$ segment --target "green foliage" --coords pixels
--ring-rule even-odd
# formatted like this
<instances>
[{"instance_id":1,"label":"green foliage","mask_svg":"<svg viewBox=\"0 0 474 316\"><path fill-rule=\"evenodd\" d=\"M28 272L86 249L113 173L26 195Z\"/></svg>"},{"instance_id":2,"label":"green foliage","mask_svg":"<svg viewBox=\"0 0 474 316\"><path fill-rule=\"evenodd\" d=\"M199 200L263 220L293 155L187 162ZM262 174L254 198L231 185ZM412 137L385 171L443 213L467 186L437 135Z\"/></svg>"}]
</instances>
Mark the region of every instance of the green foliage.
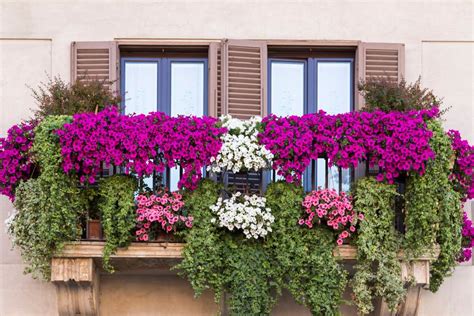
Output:
<instances>
[{"instance_id":1,"label":"green foliage","mask_svg":"<svg viewBox=\"0 0 474 316\"><path fill-rule=\"evenodd\" d=\"M111 82L96 80L91 80L85 81L77 80L72 84L67 84L59 77L49 78L49 81L40 85L35 91L33 88L33 95L38 104L38 108L35 114L37 118L44 118L50 115L72 115L76 113L87 112L96 112L102 110L108 105L116 105L120 103L120 98L114 95L107 86Z\"/></svg>"},{"instance_id":2,"label":"green foliage","mask_svg":"<svg viewBox=\"0 0 474 316\"><path fill-rule=\"evenodd\" d=\"M103 266L108 272L113 272L113 268L110 264L110 256L115 253L118 247L125 247L129 245L133 237L132 231L135 226L135 211L134 194L137 188L137 182L134 177L125 175L115 175L101 181L99 191L99 202L98 207L101 214L101 221L106 241L103 254Z\"/></svg>"},{"instance_id":3,"label":"green foliage","mask_svg":"<svg viewBox=\"0 0 474 316\"><path fill-rule=\"evenodd\" d=\"M267 190L267 206L271 208L276 220L272 226L273 231L268 237L265 246L272 255L274 262L272 269L274 278L280 287L288 289L297 302L306 306L310 309L313 315L338 315L343 293L347 282L347 273L337 261L333 254L335 243L334 233L324 228L303 229L297 224L301 214L301 204L303 197L303 191L301 187L282 182L278 182L270 185Z\"/></svg>"},{"instance_id":4,"label":"green foliage","mask_svg":"<svg viewBox=\"0 0 474 316\"><path fill-rule=\"evenodd\" d=\"M367 314L373 311L372 298L376 296L382 297L387 303L390 309L394 310L404 297L405 292L401 278L401 267L397 257L400 246L400 239L394 227L394 200L397 195L395 186L380 182L370 178L364 178L358 182L355 191L355 197L354 206L357 211L363 213L365 218L360 224L359 233L356 243L358 247L356 271L353 282L353 288L355 296L355 302L361 314Z\"/></svg>"},{"instance_id":5,"label":"green foliage","mask_svg":"<svg viewBox=\"0 0 474 316\"><path fill-rule=\"evenodd\" d=\"M439 216L440 222L440 226L437 238L437 242L440 247L440 254L436 261L432 262L430 273L430 290L436 293L446 276L449 276L456 264L456 260L460 254L462 237L461 235L462 223L462 214L460 210L462 209L461 194L450 188L445 192L446 196L441 202Z\"/></svg>"},{"instance_id":6,"label":"green foliage","mask_svg":"<svg viewBox=\"0 0 474 316\"><path fill-rule=\"evenodd\" d=\"M407 180L407 186L405 195L406 207L406 215L405 222L406 228L404 249L411 257L415 257L432 248L436 240L437 233L439 228L439 213L443 211L441 208L447 204L442 201L449 197L448 191L452 191L449 179L449 175L452 162L453 153L449 137L445 134L439 121L431 120L427 122L429 129L433 131L433 136L430 141L430 147L436 152L436 158L427 163L426 172L422 176L416 173L411 173Z\"/></svg>"},{"instance_id":7,"label":"green foliage","mask_svg":"<svg viewBox=\"0 0 474 316\"><path fill-rule=\"evenodd\" d=\"M260 242L246 239L240 234L229 233L210 222L213 217L209 207L216 203L221 187L220 185L208 180L203 180L195 191L191 192L185 197L186 207L194 218L193 229L182 232L186 241L186 246L183 252L184 260L174 268L181 270L180 274L187 276L197 296L201 295L204 290L210 289L214 290L216 303L221 301L224 293L229 293L229 310L232 315L268 315L275 301L272 294L275 289L275 285L271 280L271 263L267 250L263 248Z\"/></svg>"},{"instance_id":8,"label":"green foliage","mask_svg":"<svg viewBox=\"0 0 474 316\"><path fill-rule=\"evenodd\" d=\"M429 109L435 105L438 106L441 104L441 100L436 97L432 92L433 91L421 87L420 79L413 83L409 84L403 79L399 82L390 79L386 77L378 77L376 78L371 78L364 82L360 82L358 87L365 100L365 105L363 110L371 112L377 110L388 112L393 110L402 111Z\"/></svg>"},{"instance_id":9,"label":"green foliage","mask_svg":"<svg viewBox=\"0 0 474 316\"><path fill-rule=\"evenodd\" d=\"M431 269L430 290L436 291L446 277L456 265L456 261L461 249L462 207L459 194L454 189L449 180L454 155L449 137L445 134L440 121L432 120L427 122L429 128L434 133L430 141L430 147L436 152L436 158L427 164L426 173L422 176L415 174L410 174L407 183L407 188L405 196L406 204L406 217L405 222L406 226L405 243L404 247L408 255L413 258L432 248L436 242L440 247L440 254L437 260L432 264Z\"/></svg>"},{"instance_id":10,"label":"green foliage","mask_svg":"<svg viewBox=\"0 0 474 316\"><path fill-rule=\"evenodd\" d=\"M78 188L78 183L75 178L66 176L61 169L61 155L57 135L53 132L71 119L66 116L52 116L46 118L36 129L36 134L33 146L35 158L41 170L40 176L36 179L31 179L19 185L14 206L18 212L15 216L8 232L13 236L13 242L20 250L24 259L28 265L24 272L32 273L34 277L41 276L45 279L50 279L50 261L54 254L62 248L64 242L74 240L80 237L81 231L79 225L79 220L85 209L87 201Z\"/></svg>"},{"instance_id":11,"label":"green foliage","mask_svg":"<svg viewBox=\"0 0 474 316\"><path fill-rule=\"evenodd\" d=\"M181 234L185 235L186 245L183 252L184 260L174 268L184 270L179 274L186 275L197 296L201 295L204 290L213 289L216 297L216 302L218 302L222 294L225 281L221 272L224 270L224 258L220 257L223 252L223 245L220 241L221 233L216 226L211 223L212 215L208 208L215 203L219 194L219 185L209 180L204 180L195 191L189 193L184 199L186 204L186 208L194 218L193 223L193 229L183 231Z\"/></svg>"},{"instance_id":12,"label":"green foliage","mask_svg":"<svg viewBox=\"0 0 474 316\"><path fill-rule=\"evenodd\" d=\"M240 233L230 233L210 222L213 216L209 209L217 200L219 194L220 186L208 180L203 180L198 189L186 196L186 204L194 218L193 229L185 231L186 246L183 253L185 259L175 267L181 270L181 274L187 276L197 296L207 289L214 290L216 302L221 301L223 292L229 294L229 310L232 315L269 315L282 288L287 288L295 297L298 302L309 307L315 315L336 315L346 283L346 273L336 261L332 253L335 243L332 233L323 229L302 229L296 224L301 213L302 189L292 184L276 183L269 186L266 197L267 203L275 217L275 221L272 225L273 232L263 241L246 240Z\"/></svg>"}]
</instances>

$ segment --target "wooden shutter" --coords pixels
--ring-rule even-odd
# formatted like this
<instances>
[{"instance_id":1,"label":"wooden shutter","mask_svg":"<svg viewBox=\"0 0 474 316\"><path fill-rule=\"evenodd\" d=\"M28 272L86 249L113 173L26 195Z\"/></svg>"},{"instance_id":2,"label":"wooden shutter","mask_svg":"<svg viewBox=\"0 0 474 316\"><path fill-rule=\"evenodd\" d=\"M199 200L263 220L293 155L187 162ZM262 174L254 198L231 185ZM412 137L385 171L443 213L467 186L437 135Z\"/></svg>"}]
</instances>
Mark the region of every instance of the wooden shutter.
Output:
<instances>
[{"instance_id":1,"label":"wooden shutter","mask_svg":"<svg viewBox=\"0 0 474 316\"><path fill-rule=\"evenodd\" d=\"M360 43L357 49L357 74L358 82L356 82L356 87L359 81L364 81L371 78L380 77L387 77L394 80L399 81L405 76L405 55L404 44L374 43ZM363 97L359 93L357 100L357 108L359 109L363 107L364 103Z\"/></svg>"},{"instance_id":2,"label":"wooden shutter","mask_svg":"<svg viewBox=\"0 0 474 316\"><path fill-rule=\"evenodd\" d=\"M253 116L265 116L267 111L266 107L267 47L265 42L261 41L229 40L224 40L222 47L222 100L223 114L230 114L236 118L247 119Z\"/></svg>"},{"instance_id":3,"label":"wooden shutter","mask_svg":"<svg viewBox=\"0 0 474 316\"><path fill-rule=\"evenodd\" d=\"M221 48L222 44L215 42L209 45L208 63L209 67L209 97L208 95L209 105L208 114L211 116L218 117L223 114L222 109L222 70L221 54L222 50Z\"/></svg>"},{"instance_id":4,"label":"wooden shutter","mask_svg":"<svg viewBox=\"0 0 474 316\"><path fill-rule=\"evenodd\" d=\"M111 82L110 87L114 92L118 91L119 84L118 81L118 47L116 42L112 41L106 41L102 42L73 42L71 48L71 82L75 82L77 80L85 81L92 80L102 80Z\"/></svg>"}]
</instances>

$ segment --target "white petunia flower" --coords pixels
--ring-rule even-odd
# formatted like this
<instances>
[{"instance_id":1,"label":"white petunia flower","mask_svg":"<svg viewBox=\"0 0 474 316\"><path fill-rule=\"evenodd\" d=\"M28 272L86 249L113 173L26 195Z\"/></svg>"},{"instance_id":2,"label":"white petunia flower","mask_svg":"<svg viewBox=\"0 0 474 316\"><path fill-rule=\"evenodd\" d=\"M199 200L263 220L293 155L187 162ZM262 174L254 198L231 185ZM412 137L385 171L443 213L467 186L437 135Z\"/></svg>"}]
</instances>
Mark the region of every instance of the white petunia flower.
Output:
<instances>
[{"instance_id":1,"label":"white petunia flower","mask_svg":"<svg viewBox=\"0 0 474 316\"><path fill-rule=\"evenodd\" d=\"M271 209L266 207L265 206L265 198L254 195L251 196L243 195L239 192L235 192L229 199L224 200L220 197L214 206L210 207L211 211L218 217L218 227L225 227L231 231L235 229L243 230L244 235L249 239L252 238L258 239L257 238L266 236L271 230L271 225L274 221L274 217L271 213ZM215 223L217 219L214 219L213 223Z\"/></svg>"},{"instance_id":2,"label":"white petunia flower","mask_svg":"<svg viewBox=\"0 0 474 316\"><path fill-rule=\"evenodd\" d=\"M211 165L207 167L207 171L220 172L226 170L236 173L243 171L258 171L262 169L271 167L272 164L273 154L258 142L258 133L257 126L261 121L261 117L253 117L246 121L233 118L228 115L220 118L222 122L222 126L227 128L229 132L221 136L223 144L218 155L211 160Z\"/></svg>"}]
</instances>

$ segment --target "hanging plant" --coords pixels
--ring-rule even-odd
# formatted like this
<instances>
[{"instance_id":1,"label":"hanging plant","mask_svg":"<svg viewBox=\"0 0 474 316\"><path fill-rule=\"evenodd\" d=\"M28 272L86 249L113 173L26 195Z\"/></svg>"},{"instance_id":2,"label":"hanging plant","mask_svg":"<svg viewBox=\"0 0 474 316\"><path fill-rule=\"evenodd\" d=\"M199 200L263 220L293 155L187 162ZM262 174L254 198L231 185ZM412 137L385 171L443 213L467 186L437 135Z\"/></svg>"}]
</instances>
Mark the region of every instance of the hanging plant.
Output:
<instances>
[{"instance_id":1,"label":"hanging plant","mask_svg":"<svg viewBox=\"0 0 474 316\"><path fill-rule=\"evenodd\" d=\"M101 215L101 221L106 242L103 251L103 265L105 270L113 273L114 270L110 263L110 256L116 252L117 248L121 247L125 247L129 245L133 236L132 231L135 226L135 210L134 195L137 188L137 182L134 177L125 175L115 175L101 181L99 192L100 200L98 205Z\"/></svg>"},{"instance_id":2,"label":"hanging plant","mask_svg":"<svg viewBox=\"0 0 474 316\"><path fill-rule=\"evenodd\" d=\"M188 228L192 228L193 217L184 215L184 202L180 193L176 192L168 193L170 192L163 191L156 194L152 194L148 196L144 194L139 195L136 199L137 203L136 217L137 225L136 235L138 241L146 241L156 239L160 232L169 233L176 230L181 225Z\"/></svg>"},{"instance_id":3,"label":"hanging plant","mask_svg":"<svg viewBox=\"0 0 474 316\"><path fill-rule=\"evenodd\" d=\"M425 174L422 176L415 173L410 173L407 182L406 192L404 197L406 205L404 249L409 256L416 257L431 250L438 236L440 225L440 214L444 212L447 213L461 213L461 209L444 209L448 204L444 202L449 196L453 190L449 177L453 162L453 152L449 138L444 132L440 121L430 120L427 123L429 129L433 132L433 136L430 140L430 146L437 156L427 163Z\"/></svg>"},{"instance_id":4,"label":"hanging plant","mask_svg":"<svg viewBox=\"0 0 474 316\"><path fill-rule=\"evenodd\" d=\"M64 116L51 116L44 119L35 129L35 137L32 149L35 160L41 169L41 173L37 179L30 179L20 183L16 191L15 208L17 212L9 222L8 230L14 244L19 248L23 258L28 265L25 269L25 273L32 273L34 277L40 276L49 281L51 258L62 249L65 242L75 240L81 237L80 220L87 208L87 199L78 188L77 178L66 176L61 169L62 158L58 138L54 131L70 121L70 117Z\"/></svg>"},{"instance_id":5,"label":"hanging plant","mask_svg":"<svg viewBox=\"0 0 474 316\"><path fill-rule=\"evenodd\" d=\"M452 175L450 177L455 187L462 195L463 202L467 199L474 199L474 146L472 146L465 140L461 139L459 131L449 130L448 134L452 142L452 147L455 153L455 162Z\"/></svg>"},{"instance_id":6,"label":"hanging plant","mask_svg":"<svg viewBox=\"0 0 474 316\"><path fill-rule=\"evenodd\" d=\"M272 163L273 154L258 142L258 127L261 121L260 117L253 117L249 120L241 120L233 118L229 115L220 118L223 127L229 131L221 136L222 146L217 156L211 158L211 165L207 167L208 171L216 172L231 171L235 173L247 171L257 171L270 167Z\"/></svg>"},{"instance_id":7,"label":"hanging plant","mask_svg":"<svg viewBox=\"0 0 474 316\"><path fill-rule=\"evenodd\" d=\"M357 211L363 213L365 217L361 222L356 242L357 248L357 258L356 271L353 281L354 300L361 314L368 314L374 309L372 301L375 296L384 299L391 311L395 311L399 303L404 299L405 293L404 285L401 276L401 266L397 257L400 246L400 238L395 230L393 223L395 214L393 210L395 197L397 193L394 185L379 182L371 178L365 178L356 183L354 207Z\"/></svg>"},{"instance_id":8,"label":"hanging plant","mask_svg":"<svg viewBox=\"0 0 474 316\"><path fill-rule=\"evenodd\" d=\"M273 231L266 239L264 246L270 254L272 261L271 271L273 282L277 283L280 288L287 288L297 302L307 307L315 315L340 315L339 308L343 302L342 298L347 282L347 273L342 265L338 262L333 254L334 246L334 233L323 226L316 226L312 229L303 229L297 224L301 213L303 198L303 189L296 185L283 182L276 182L269 186L266 194L267 204L272 210L276 220L272 225Z\"/></svg>"},{"instance_id":9,"label":"hanging plant","mask_svg":"<svg viewBox=\"0 0 474 316\"><path fill-rule=\"evenodd\" d=\"M217 219L213 218L210 222L216 223L221 227L226 227L229 231L242 230L246 238L250 239L251 238L257 239L261 237L265 237L268 233L272 231L271 226L274 221L274 217L271 212L270 208L266 207L266 198L255 195L250 196L244 195L240 192L236 192L228 199L223 199L220 196L216 204L210 207L210 210L217 215Z\"/></svg>"},{"instance_id":10,"label":"hanging plant","mask_svg":"<svg viewBox=\"0 0 474 316\"><path fill-rule=\"evenodd\" d=\"M305 210L305 216L298 220L298 224L310 228L312 228L314 224L323 224L338 233L337 238L337 244L342 245L345 239L346 239L356 232L357 223L364 218L364 214L357 214L353 208L352 203L352 198L344 192L338 193L333 189L320 189L322 190L312 191L306 195L302 204Z\"/></svg>"},{"instance_id":11,"label":"hanging plant","mask_svg":"<svg viewBox=\"0 0 474 316\"><path fill-rule=\"evenodd\" d=\"M467 213L463 211L463 215L462 238L462 251L460 255L459 254L458 262L465 262L470 260L472 256L472 249L474 246L474 226L472 222L468 217Z\"/></svg>"},{"instance_id":12,"label":"hanging plant","mask_svg":"<svg viewBox=\"0 0 474 316\"><path fill-rule=\"evenodd\" d=\"M0 194L6 195L12 202L14 199L14 192L21 180L25 181L31 177L34 170L34 164L30 150L33 144L34 136L34 129L37 123L38 122L32 121L12 126L7 132L7 138L0 138Z\"/></svg>"}]
</instances>

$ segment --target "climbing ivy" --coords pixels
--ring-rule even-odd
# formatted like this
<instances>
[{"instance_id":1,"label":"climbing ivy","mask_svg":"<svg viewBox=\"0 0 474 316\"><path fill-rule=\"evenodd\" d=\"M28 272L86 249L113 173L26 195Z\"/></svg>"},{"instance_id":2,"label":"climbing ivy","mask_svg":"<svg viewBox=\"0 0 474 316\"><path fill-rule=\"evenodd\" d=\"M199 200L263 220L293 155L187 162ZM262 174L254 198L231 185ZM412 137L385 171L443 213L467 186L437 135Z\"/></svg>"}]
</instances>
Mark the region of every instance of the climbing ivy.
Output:
<instances>
[{"instance_id":1,"label":"climbing ivy","mask_svg":"<svg viewBox=\"0 0 474 316\"><path fill-rule=\"evenodd\" d=\"M372 302L373 297L382 297L387 303L390 310L394 311L399 303L403 300L405 292L401 275L401 267L397 255L400 248L400 238L394 227L394 204L397 193L394 185L379 182L371 178L364 178L357 183L354 194L355 195L354 206L357 211L363 213L365 218L360 224L359 233L356 243L358 249L356 271L353 281L353 290L357 307L362 314L367 314L374 310Z\"/></svg>"},{"instance_id":2,"label":"climbing ivy","mask_svg":"<svg viewBox=\"0 0 474 316\"><path fill-rule=\"evenodd\" d=\"M118 247L125 247L129 245L133 236L132 231L135 226L135 211L134 194L137 188L137 182L134 177L126 175L115 175L101 181L99 191L99 201L98 206L101 216L101 221L106 241L103 253L103 268L112 273L114 270L110 263L110 256L115 253Z\"/></svg>"}]
</instances>

